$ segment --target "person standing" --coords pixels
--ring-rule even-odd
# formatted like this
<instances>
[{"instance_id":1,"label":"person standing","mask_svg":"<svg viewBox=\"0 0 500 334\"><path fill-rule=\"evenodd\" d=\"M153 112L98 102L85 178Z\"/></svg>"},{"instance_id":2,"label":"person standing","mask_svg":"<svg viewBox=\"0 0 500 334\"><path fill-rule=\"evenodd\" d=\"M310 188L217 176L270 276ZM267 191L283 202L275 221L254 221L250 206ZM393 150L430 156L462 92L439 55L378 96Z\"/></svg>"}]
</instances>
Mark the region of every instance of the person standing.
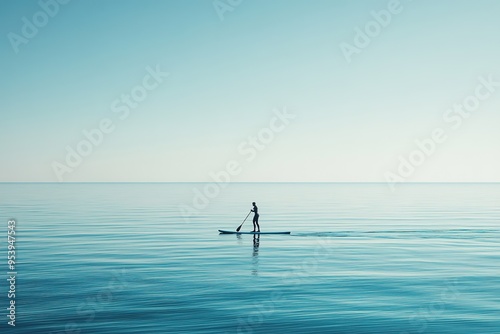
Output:
<instances>
[{"instance_id":1,"label":"person standing","mask_svg":"<svg viewBox=\"0 0 500 334\"><path fill-rule=\"evenodd\" d=\"M257 207L255 202L252 202L253 207L251 211L252 212L254 212L253 223L254 228L253 231L254 232L260 232L260 226L258 222L259 218L258 207ZM258 230L256 231L256 226Z\"/></svg>"}]
</instances>

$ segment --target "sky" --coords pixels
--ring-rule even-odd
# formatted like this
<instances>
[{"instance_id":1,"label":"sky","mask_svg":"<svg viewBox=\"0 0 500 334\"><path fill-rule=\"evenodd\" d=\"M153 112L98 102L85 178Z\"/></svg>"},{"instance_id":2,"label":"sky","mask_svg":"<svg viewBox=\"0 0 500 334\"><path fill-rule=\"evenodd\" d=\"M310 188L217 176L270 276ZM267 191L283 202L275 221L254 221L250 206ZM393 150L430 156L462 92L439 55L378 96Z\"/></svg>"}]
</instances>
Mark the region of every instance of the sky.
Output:
<instances>
[{"instance_id":1,"label":"sky","mask_svg":"<svg viewBox=\"0 0 500 334\"><path fill-rule=\"evenodd\" d=\"M0 109L0 182L207 182L215 180L249 182L500 182L500 45L498 41L500 2L493 0L393 0L389 1L317 0L143 0L1 1L0 6L0 86L1 90Z\"/></svg>"}]
</instances>

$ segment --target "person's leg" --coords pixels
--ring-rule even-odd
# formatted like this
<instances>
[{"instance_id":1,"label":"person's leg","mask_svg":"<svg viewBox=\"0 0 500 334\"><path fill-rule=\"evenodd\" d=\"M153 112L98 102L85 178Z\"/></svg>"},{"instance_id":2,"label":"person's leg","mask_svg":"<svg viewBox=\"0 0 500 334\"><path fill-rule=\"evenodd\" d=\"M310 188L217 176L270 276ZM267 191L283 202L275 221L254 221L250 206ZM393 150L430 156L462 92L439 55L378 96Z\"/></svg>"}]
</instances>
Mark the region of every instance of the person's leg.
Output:
<instances>
[{"instance_id":1,"label":"person's leg","mask_svg":"<svg viewBox=\"0 0 500 334\"><path fill-rule=\"evenodd\" d=\"M256 232L256 219L254 216L253 221L253 232Z\"/></svg>"},{"instance_id":2,"label":"person's leg","mask_svg":"<svg viewBox=\"0 0 500 334\"><path fill-rule=\"evenodd\" d=\"M255 222L257 226L258 230L259 233L260 231L260 227L258 223L259 216L258 215L255 219ZM255 231L255 228L254 229Z\"/></svg>"}]
</instances>

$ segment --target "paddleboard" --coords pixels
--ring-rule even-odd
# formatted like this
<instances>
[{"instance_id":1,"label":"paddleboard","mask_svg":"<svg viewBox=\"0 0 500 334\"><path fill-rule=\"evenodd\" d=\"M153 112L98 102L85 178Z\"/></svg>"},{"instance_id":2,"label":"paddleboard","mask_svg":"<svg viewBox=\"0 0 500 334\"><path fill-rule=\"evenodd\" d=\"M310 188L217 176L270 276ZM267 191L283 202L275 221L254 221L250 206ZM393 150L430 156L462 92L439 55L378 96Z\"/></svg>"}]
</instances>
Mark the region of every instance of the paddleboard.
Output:
<instances>
[{"instance_id":1,"label":"paddleboard","mask_svg":"<svg viewBox=\"0 0 500 334\"><path fill-rule=\"evenodd\" d=\"M290 234L291 232L287 231L289 232L240 232L223 230L219 230L220 233L223 234L259 234Z\"/></svg>"}]
</instances>

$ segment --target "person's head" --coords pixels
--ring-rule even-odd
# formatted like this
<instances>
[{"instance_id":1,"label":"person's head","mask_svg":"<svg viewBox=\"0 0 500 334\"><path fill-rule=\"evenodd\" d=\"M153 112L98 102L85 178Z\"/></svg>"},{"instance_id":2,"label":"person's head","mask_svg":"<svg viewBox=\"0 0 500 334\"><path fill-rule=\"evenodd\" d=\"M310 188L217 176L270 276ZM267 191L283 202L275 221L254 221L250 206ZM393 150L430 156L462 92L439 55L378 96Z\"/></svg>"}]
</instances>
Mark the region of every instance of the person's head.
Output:
<instances>
[{"instance_id":1,"label":"person's head","mask_svg":"<svg viewBox=\"0 0 500 334\"><path fill-rule=\"evenodd\" d=\"M251 205L256 206L256 203L254 202L251 203L253 204Z\"/></svg>"}]
</instances>

